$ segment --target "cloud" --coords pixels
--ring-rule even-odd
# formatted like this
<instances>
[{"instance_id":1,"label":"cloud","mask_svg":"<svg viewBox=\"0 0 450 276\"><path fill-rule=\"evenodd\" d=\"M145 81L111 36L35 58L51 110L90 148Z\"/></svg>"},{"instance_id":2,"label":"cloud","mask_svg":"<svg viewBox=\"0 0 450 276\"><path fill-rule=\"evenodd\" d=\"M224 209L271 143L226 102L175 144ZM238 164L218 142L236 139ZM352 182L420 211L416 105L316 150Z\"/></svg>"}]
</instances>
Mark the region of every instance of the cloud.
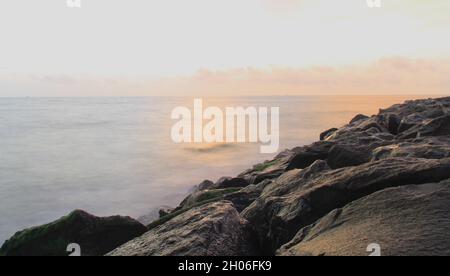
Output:
<instances>
[{"instance_id":1,"label":"cloud","mask_svg":"<svg viewBox=\"0 0 450 276\"><path fill-rule=\"evenodd\" d=\"M318 66L302 68L273 66L264 68L250 67L237 68L228 70L213 70L203 69L190 76L161 78L157 79L114 77L98 77L86 75L77 76L63 75L40 76L30 75L18 75L0 76L0 92L4 96L5 91L9 91L8 96L17 95L37 96L41 95L52 96L151 96L155 95L164 96L237 96L292 95L339 95L416 94L425 95L450 94L450 59L413 59L401 57L390 57L380 59L368 64L345 66Z\"/></svg>"},{"instance_id":2,"label":"cloud","mask_svg":"<svg viewBox=\"0 0 450 276\"><path fill-rule=\"evenodd\" d=\"M431 59L413 59L398 57L380 59L369 64L337 67L318 66L305 68L279 67L275 66L263 69L251 67L219 71L201 70L195 75L189 78L180 79L168 86L180 88L182 87L191 93L225 95L292 95L319 94L323 95L336 94L450 94L450 59L435 60Z\"/></svg>"}]
</instances>

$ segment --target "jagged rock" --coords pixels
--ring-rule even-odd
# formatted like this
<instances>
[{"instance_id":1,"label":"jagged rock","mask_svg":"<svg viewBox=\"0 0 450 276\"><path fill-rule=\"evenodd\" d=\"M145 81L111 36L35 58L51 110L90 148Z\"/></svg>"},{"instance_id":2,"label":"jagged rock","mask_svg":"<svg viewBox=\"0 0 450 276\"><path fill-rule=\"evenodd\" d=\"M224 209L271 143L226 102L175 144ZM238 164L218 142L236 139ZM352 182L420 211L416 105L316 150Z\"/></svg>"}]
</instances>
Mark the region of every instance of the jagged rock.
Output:
<instances>
[{"instance_id":1,"label":"jagged rock","mask_svg":"<svg viewBox=\"0 0 450 276\"><path fill-rule=\"evenodd\" d=\"M373 160L378 160L391 157L411 157L433 159L440 159L450 157L450 136L441 136L437 137L428 137L420 138L409 140L395 144L390 145L377 148L373 152Z\"/></svg>"},{"instance_id":2,"label":"jagged rock","mask_svg":"<svg viewBox=\"0 0 450 276\"><path fill-rule=\"evenodd\" d=\"M199 184L194 186L190 189L189 188L188 194L196 193L197 192L211 189L215 189L214 188L215 183L209 180L205 180Z\"/></svg>"},{"instance_id":3,"label":"jagged rock","mask_svg":"<svg viewBox=\"0 0 450 276\"><path fill-rule=\"evenodd\" d=\"M336 145L331 148L331 149L326 160L330 167L335 169L340 168L359 165L370 161L372 152L367 148L356 148L348 146Z\"/></svg>"},{"instance_id":4,"label":"jagged rock","mask_svg":"<svg viewBox=\"0 0 450 276\"><path fill-rule=\"evenodd\" d=\"M399 133L399 128L401 120L400 119L397 115L393 114L389 114L387 117L387 126L388 130L391 134L396 135Z\"/></svg>"},{"instance_id":5,"label":"jagged rock","mask_svg":"<svg viewBox=\"0 0 450 276\"><path fill-rule=\"evenodd\" d=\"M331 143L332 145L327 153L321 156L323 160L327 160L328 164L333 168L339 168L358 165L365 163L371 160L373 150L379 147L392 144L395 140L395 136L391 134L385 125L385 119L383 115L382 117L373 117L366 119L360 119L352 124L343 127L335 132L327 138L326 142Z\"/></svg>"},{"instance_id":6,"label":"jagged rock","mask_svg":"<svg viewBox=\"0 0 450 276\"><path fill-rule=\"evenodd\" d=\"M185 199L182 202L179 207L178 206L175 210L183 209L187 209L192 207L202 202L204 202L216 199L218 201L222 199L225 195L239 191L242 188L228 188L226 189L221 189L205 190L201 191L191 194Z\"/></svg>"},{"instance_id":7,"label":"jagged rock","mask_svg":"<svg viewBox=\"0 0 450 276\"><path fill-rule=\"evenodd\" d=\"M388 133L393 134L389 129L390 117L394 117L398 120L401 120L394 114L378 114L378 115L370 117L370 118L363 120L361 120L353 124L352 124L348 127L349 131L350 129L358 131L366 131L371 130L370 134L374 134L378 132L383 133Z\"/></svg>"},{"instance_id":8,"label":"jagged rock","mask_svg":"<svg viewBox=\"0 0 450 276\"><path fill-rule=\"evenodd\" d=\"M257 200L242 212L243 217L255 226L262 246L266 253L273 253L278 247L287 242L303 227L307 226L334 209L340 208L353 201L377 191L394 186L435 182L450 178L450 158L436 160L408 158L390 158L364 164L356 167L349 167L341 169L323 172L306 179L301 177L301 172L290 172L268 186Z\"/></svg>"},{"instance_id":9,"label":"jagged rock","mask_svg":"<svg viewBox=\"0 0 450 276\"><path fill-rule=\"evenodd\" d=\"M352 120L351 120L349 124L352 124L362 120L365 120L369 118L368 116L361 114L356 115Z\"/></svg>"},{"instance_id":10,"label":"jagged rock","mask_svg":"<svg viewBox=\"0 0 450 276\"><path fill-rule=\"evenodd\" d=\"M277 255L293 255L297 256L308 255L320 256L327 255L333 255L368 256L367 248L369 244L375 243L381 246L381 255L408 256L432 255L443 256L448 256L450 252L450 181L437 184L412 185L384 190L363 198L348 205L341 209L336 209L315 223L300 230L294 239L277 251Z\"/></svg>"},{"instance_id":11,"label":"jagged rock","mask_svg":"<svg viewBox=\"0 0 450 276\"><path fill-rule=\"evenodd\" d=\"M204 181L200 183L200 184L196 186L196 190L194 191L200 191L207 190L213 188L214 184L215 183L209 180L204 180Z\"/></svg>"},{"instance_id":12,"label":"jagged rock","mask_svg":"<svg viewBox=\"0 0 450 276\"><path fill-rule=\"evenodd\" d=\"M343 127L329 138L326 142L348 146L355 148L373 149L380 146L390 144L395 138L393 135L387 132L380 132L377 128L373 128L362 131L353 127Z\"/></svg>"},{"instance_id":13,"label":"jagged rock","mask_svg":"<svg viewBox=\"0 0 450 276\"><path fill-rule=\"evenodd\" d=\"M233 206L232 202L225 201L221 201L189 210L188 212L184 213L137 238L125 244L111 252L107 255L114 256L152 256L156 255L161 256L245 256L258 254L258 249L255 245L251 228L246 220L242 218Z\"/></svg>"},{"instance_id":14,"label":"jagged rock","mask_svg":"<svg viewBox=\"0 0 450 276\"><path fill-rule=\"evenodd\" d=\"M312 165L305 169L300 171L299 176L301 178L304 180L306 180L316 176L317 175L321 173L323 173L331 169L329 165L326 161L320 160L316 160Z\"/></svg>"},{"instance_id":15,"label":"jagged rock","mask_svg":"<svg viewBox=\"0 0 450 276\"><path fill-rule=\"evenodd\" d=\"M421 124L425 118L418 114L410 114L412 115L404 116L399 125L398 132L398 134L402 133L412 128L417 125Z\"/></svg>"},{"instance_id":16,"label":"jagged rock","mask_svg":"<svg viewBox=\"0 0 450 276\"><path fill-rule=\"evenodd\" d=\"M263 191L268 185L272 183L272 181L268 179L263 181L255 185L255 184L250 185L244 188L239 191L232 193L226 194L222 199L232 202L238 212L242 212L246 208L255 200L260 196Z\"/></svg>"},{"instance_id":17,"label":"jagged rock","mask_svg":"<svg viewBox=\"0 0 450 276\"><path fill-rule=\"evenodd\" d=\"M325 131L320 134L320 141L324 141L325 140L331 135L339 129L336 128L333 128L329 129Z\"/></svg>"},{"instance_id":18,"label":"jagged rock","mask_svg":"<svg viewBox=\"0 0 450 276\"><path fill-rule=\"evenodd\" d=\"M400 120L398 132L403 139L412 138L416 138L421 131L424 131L423 127L435 119L442 118L449 114L450 106L450 97L445 98L423 100L408 101L403 104L395 105L385 110L381 111L379 116L382 116L386 114L395 114ZM436 128L436 126L431 126L431 129ZM424 128L428 130L428 127Z\"/></svg>"},{"instance_id":19,"label":"jagged rock","mask_svg":"<svg viewBox=\"0 0 450 276\"><path fill-rule=\"evenodd\" d=\"M329 151L334 145L334 143L326 141L322 141L320 142L316 142L311 145L297 148L293 149L294 154L290 158L286 170L298 169L302 169L307 167L314 163L315 161L320 160L325 160L328 156Z\"/></svg>"},{"instance_id":20,"label":"jagged rock","mask_svg":"<svg viewBox=\"0 0 450 276\"><path fill-rule=\"evenodd\" d=\"M307 182L309 180L317 176L321 173L331 170L326 161L320 160L316 160L310 167L303 169L297 169L289 171L284 174L274 181L267 184L264 188L261 194L261 197L269 197L275 194L285 194Z\"/></svg>"},{"instance_id":21,"label":"jagged rock","mask_svg":"<svg viewBox=\"0 0 450 276\"><path fill-rule=\"evenodd\" d=\"M279 176L285 172L285 169L279 169L277 170L272 170L274 171L256 173L249 175L245 176L245 179L251 184L258 184L266 180L270 180L278 178Z\"/></svg>"},{"instance_id":22,"label":"jagged rock","mask_svg":"<svg viewBox=\"0 0 450 276\"><path fill-rule=\"evenodd\" d=\"M434 118L439 117L448 112L448 108L450 108L450 97L446 97L442 98L421 100L407 101L402 104L396 104L389 108L380 111L380 114L396 114L400 118L404 118L408 117L412 115L416 115L422 118Z\"/></svg>"},{"instance_id":23,"label":"jagged rock","mask_svg":"<svg viewBox=\"0 0 450 276\"><path fill-rule=\"evenodd\" d=\"M285 158L287 158L293 155L293 150L289 149L287 149L283 151L278 154L275 158L277 160Z\"/></svg>"},{"instance_id":24,"label":"jagged rock","mask_svg":"<svg viewBox=\"0 0 450 276\"><path fill-rule=\"evenodd\" d=\"M237 177L243 178L250 184L258 184L266 180L274 179L278 177L283 173L284 173L288 165L289 158L293 155L293 151L286 151L277 156L273 160L262 163L255 166L251 169L244 172Z\"/></svg>"},{"instance_id":25,"label":"jagged rock","mask_svg":"<svg viewBox=\"0 0 450 276\"><path fill-rule=\"evenodd\" d=\"M85 256L96 256L103 255L115 248L136 237L141 235L147 231L147 227L128 217L115 216L102 218L96 217L81 210L77 210L66 216L52 223L41 226L31 228L18 232L4 244L0 250L0 255L13 256L66 256L70 253L66 251L68 244L76 243L80 245L81 249L81 254Z\"/></svg>"},{"instance_id":26,"label":"jagged rock","mask_svg":"<svg viewBox=\"0 0 450 276\"><path fill-rule=\"evenodd\" d=\"M433 136L450 135L450 115L447 115L430 120L424 120L423 123L414 126L405 131L401 134L401 138L406 139L413 138L417 138L427 136Z\"/></svg>"},{"instance_id":27,"label":"jagged rock","mask_svg":"<svg viewBox=\"0 0 450 276\"><path fill-rule=\"evenodd\" d=\"M245 187L249 185L249 183L246 179L239 177L235 178L229 177L221 177L213 186L213 188L216 189L236 188L240 188Z\"/></svg>"},{"instance_id":28,"label":"jagged rock","mask_svg":"<svg viewBox=\"0 0 450 276\"><path fill-rule=\"evenodd\" d=\"M370 128L364 131L359 130L359 128L355 125L345 127L328 137L326 141L317 142L307 146L297 148L293 150L294 154L289 159L285 171L295 169L307 167L317 160L326 160L331 168L339 168L358 165L365 163L371 160L372 156L372 150L382 146L391 144L394 140L394 136L387 132L381 132L376 128Z\"/></svg>"}]
</instances>

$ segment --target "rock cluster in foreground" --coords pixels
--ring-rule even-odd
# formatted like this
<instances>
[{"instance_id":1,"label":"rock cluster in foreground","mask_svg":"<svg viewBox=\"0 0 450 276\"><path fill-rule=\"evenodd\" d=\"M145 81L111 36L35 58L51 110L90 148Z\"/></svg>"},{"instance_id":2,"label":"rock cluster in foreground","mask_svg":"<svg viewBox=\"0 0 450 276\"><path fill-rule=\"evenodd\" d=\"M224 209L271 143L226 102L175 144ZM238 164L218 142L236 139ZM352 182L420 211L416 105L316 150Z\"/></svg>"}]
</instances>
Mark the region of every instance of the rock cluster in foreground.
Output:
<instances>
[{"instance_id":1,"label":"rock cluster in foreground","mask_svg":"<svg viewBox=\"0 0 450 276\"><path fill-rule=\"evenodd\" d=\"M217 202L205 205L180 215L149 231L140 237L133 240L113 251L109 255L143 256L160 255L203 256L229 256L256 255L258 252L253 236L252 229L247 221L241 217L230 201L219 201Z\"/></svg>"},{"instance_id":2,"label":"rock cluster in foreground","mask_svg":"<svg viewBox=\"0 0 450 276\"><path fill-rule=\"evenodd\" d=\"M143 225L131 218L118 216L99 218L80 210L76 210L68 215L52 223L45 225L24 230L17 233L2 246L0 250L0 255L15 256L65 256L71 253L67 251L68 244L77 243L81 248L81 254L87 256L93 256L104 255L118 246L128 241L145 233L148 229Z\"/></svg>"},{"instance_id":3,"label":"rock cluster in foreground","mask_svg":"<svg viewBox=\"0 0 450 276\"><path fill-rule=\"evenodd\" d=\"M215 256L280 255L368 255L367 248L369 244L380 244L382 255L450 255L450 97L406 102L380 111L378 115L372 116L358 115L342 128L333 128L319 135L319 141L313 144L284 151L272 160L257 165L234 178L221 178L218 182L204 181L176 208L160 210L161 217L144 228L127 220L126 226L136 225L136 232L126 227L119 231L128 234L115 239L114 246L105 239L101 242L89 242L88 254L126 255L130 256L173 255ZM50 235L41 234L49 227L44 226L20 232L6 242L0 251L4 255L25 254L32 255L55 254L62 252L49 250L49 236L64 243L68 240L67 234L85 238L86 226L92 233L119 233L115 227L99 223L88 226L81 224L71 230L64 224Z\"/></svg>"}]
</instances>

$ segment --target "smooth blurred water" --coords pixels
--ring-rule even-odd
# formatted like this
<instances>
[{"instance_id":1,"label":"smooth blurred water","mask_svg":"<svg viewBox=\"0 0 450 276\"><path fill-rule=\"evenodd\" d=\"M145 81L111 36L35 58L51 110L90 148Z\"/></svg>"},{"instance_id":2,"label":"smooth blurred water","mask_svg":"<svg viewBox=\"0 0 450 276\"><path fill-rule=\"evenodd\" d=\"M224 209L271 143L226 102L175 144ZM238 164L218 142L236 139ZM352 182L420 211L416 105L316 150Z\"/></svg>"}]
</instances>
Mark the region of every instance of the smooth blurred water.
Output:
<instances>
[{"instance_id":1,"label":"smooth blurred water","mask_svg":"<svg viewBox=\"0 0 450 276\"><path fill-rule=\"evenodd\" d=\"M193 106L193 99L183 98L0 98L0 243L18 230L52 221L75 209L82 209L100 216L119 214L137 217L163 205L177 205L191 187L206 179L215 180L222 176L233 176L257 163L274 156L259 154L259 144L241 144L210 146L177 145L170 139L170 130L174 122L170 118L171 110L178 106ZM204 98L205 106L279 106L281 111L280 125L281 135L281 150L309 143L317 140L320 132L329 128L342 126L358 113L373 114L381 107L386 107L412 97L353 97L265 97L243 98Z\"/></svg>"}]
</instances>

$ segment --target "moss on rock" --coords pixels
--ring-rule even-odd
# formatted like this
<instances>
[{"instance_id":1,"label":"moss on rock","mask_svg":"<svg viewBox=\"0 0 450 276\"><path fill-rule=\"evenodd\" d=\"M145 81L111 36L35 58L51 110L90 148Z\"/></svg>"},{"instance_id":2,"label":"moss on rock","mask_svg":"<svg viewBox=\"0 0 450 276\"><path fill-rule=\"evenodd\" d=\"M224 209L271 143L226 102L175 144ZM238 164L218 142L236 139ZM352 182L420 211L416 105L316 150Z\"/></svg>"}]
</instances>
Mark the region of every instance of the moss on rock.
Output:
<instances>
[{"instance_id":1,"label":"moss on rock","mask_svg":"<svg viewBox=\"0 0 450 276\"><path fill-rule=\"evenodd\" d=\"M122 217L118 216L103 218L96 217L80 210L76 210L54 222L44 225L23 230L17 233L3 244L0 250L0 255L9 256L66 256L70 253L66 251L68 245L72 243L76 243L80 245L82 251L82 255L102 255L130 240L146 232L147 228L138 222L128 217Z\"/></svg>"}]
</instances>

